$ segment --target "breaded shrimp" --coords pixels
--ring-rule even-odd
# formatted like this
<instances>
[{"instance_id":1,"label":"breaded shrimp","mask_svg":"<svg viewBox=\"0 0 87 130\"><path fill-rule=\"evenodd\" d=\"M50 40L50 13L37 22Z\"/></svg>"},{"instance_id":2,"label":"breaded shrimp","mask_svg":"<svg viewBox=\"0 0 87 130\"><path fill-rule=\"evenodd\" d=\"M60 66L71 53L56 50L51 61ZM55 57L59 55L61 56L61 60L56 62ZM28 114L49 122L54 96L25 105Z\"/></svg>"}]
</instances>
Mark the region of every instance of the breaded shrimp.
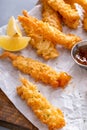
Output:
<instances>
[{"instance_id":1,"label":"breaded shrimp","mask_svg":"<svg viewBox=\"0 0 87 130\"><path fill-rule=\"evenodd\" d=\"M63 0L66 2L70 4L78 3L78 4L82 6L85 11L87 11L87 0Z\"/></svg>"},{"instance_id":2,"label":"breaded shrimp","mask_svg":"<svg viewBox=\"0 0 87 130\"><path fill-rule=\"evenodd\" d=\"M61 128L65 126L65 123L64 116L61 110L57 108L50 104L48 100L39 92L36 86L31 83L27 80L23 78L22 77L21 81L23 85L22 85L19 87L17 87L17 92L19 96L27 102L27 103L32 109L35 114L40 120L42 122L48 126L49 130L53 130L59 128Z\"/></svg>"},{"instance_id":3,"label":"breaded shrimp","mask_svg":"<svg viewBox=\"0 0 87 130\"><path fill-rule=\"evenodd\" d=\"M80 18L78 12L68 4L64 2L66 1L63 0L46 0L48 3L54 10L59 12L63 18L65 22L65 24L68 24L66 25L72 28L77 28L77 27L79 24L79 20Z\"/></svg>"},{"instance_id":4,"label":"breaded shrimp","mask_svg":"<svg viewBox=\"0 0 87 130\"><path fill-rule=\"evenodd\" d=\"M74 22L70 23L70 22L63 18L64 23L68 25L68 27L73 28L71 29L76 29L78 27L79 23L80 22ZM75 4L70 0L64 0L65 2L65 3L69 4L72 8L73 9L77 11Z\"/></svg>"},{"instance_id":5,"label":"breaded shrimp","mask_svg":"<svg viewBox=\"0 0 87 130\"><path fill-rule=\"evenodd\" d=\"M37 54L41 56L46 60L52 59L58 57L59 55L59 54L56 48L55 49L55 45L50 41L46 39L44 39L42 35L38 34L34 31L34 27L33 29L31 25L28 30L28 34L26 34L30 37L31 35L31 39L30 43L34 49L35 48L37 50ZM23 12L24 16L28 18L28 16L29 16L27 11L25 9Z\"/></svg>"},{"instance_id":6,"label":"breaded shrimp","mask_svg":"<svg viewBox=\"0 0 87 130\"><path fill-rule=\"evenodd\" d=\"M50 7L47 3L46 0L41 0L42 6L42 19L44 22L48 22L50 25L55 27L61 31L62 31L62 22L60 18L60 15L57 13L59 12L57 12Z\"/></svg>"},{"instance_id":7,"label":"breaded shrimp","mask_svg":"<svg viewBox=\"0 0 87 130\"><path fill-rule=\"evenodd\" d=\"M63 0L66 2L71 5L74 5L74 3L77 3L82 6L85 12L84 11L83 23L83 27L87 32L87 0Z\"/></svg>"},{"instance_id":8,"label":"breaded shrimp","mask_svg":"<svg viewBox=\"0 0 87 130\"><path fill-rule=\"evenodd\" d=\"M71 49L77 42L81 41L80 37L77 36L73 34L67 34L67 35L62 32L54 27L49 25L48 23L41 21L29 15L29 17L21 16L18 17L18 19L25 30L25 31L28 35L30 31L29 30L30 27L32 27L31 29L35 31L36 34L38 34L42 35L45 40L45 38L47 39L55 44L57 44L61 45L66 48L69 49Z\"/></svg>"},{"instance_id":9,"label":"breaded shrimp","mask_svg":"<svg viewBox=\"0 0 87 130\"><path fill-rule=\"evenodd\" d=\"M42 81L42 82L50 85L54 88L60 87L64 88L67 85L71 78L72 77L65 72L57 72L47 65L35 60L31 59L32 58L27 58L22 56L18 56L12 53L8 52L4 52L0 57L1 58L9 57L12 61L13 66L17 68L21 71L26 74L28 74L32 77L37 81Z\"/></svg>"}]
</instances>

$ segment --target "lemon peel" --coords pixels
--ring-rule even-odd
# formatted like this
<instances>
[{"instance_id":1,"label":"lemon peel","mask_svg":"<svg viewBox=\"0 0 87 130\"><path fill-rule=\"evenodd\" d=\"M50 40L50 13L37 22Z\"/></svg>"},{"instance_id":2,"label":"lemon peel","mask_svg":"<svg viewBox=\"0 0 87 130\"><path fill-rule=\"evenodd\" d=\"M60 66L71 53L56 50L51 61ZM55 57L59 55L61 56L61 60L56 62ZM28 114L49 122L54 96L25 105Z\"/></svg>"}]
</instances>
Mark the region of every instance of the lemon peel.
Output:
<instances>
[{"instance_id":1,"label":"lemon peel","mask_svg":"<svg viewBox=\"0 0 87 130\"><path fill-rule=\"evenodd\" d=\"M6 31L8 36L18 37L22 36L22 33L18 25L16 20L15 19L13 15L9 20L8 22L7 29Z\"/></svg>"},{"instance_id":2,"label":"lemon peel","mask_svg":"<svg viewBox=\"0 0 87 130\"><path fill-rule=\"evenodd\" d=\"M6 36L0 36L0 47L4 49L4 50L11 51L18 51L24 49L28 44L31 38L29 37L12 37L8 36L4 35Z\"/></svg>"}]
</instances>

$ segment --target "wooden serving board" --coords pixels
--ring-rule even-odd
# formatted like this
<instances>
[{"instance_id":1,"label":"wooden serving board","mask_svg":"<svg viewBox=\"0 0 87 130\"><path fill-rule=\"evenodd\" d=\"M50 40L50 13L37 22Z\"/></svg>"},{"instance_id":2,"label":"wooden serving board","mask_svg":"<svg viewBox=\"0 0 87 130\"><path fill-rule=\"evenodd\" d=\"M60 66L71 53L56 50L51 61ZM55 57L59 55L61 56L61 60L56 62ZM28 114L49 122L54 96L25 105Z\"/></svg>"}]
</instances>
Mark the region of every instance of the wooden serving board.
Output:
<instances>
[{"instance_id":1,"label":"wooden serving board","mask_svg":"<svg viewBox=\"0 0 87 130\"><path fill-rule=\"evenodd\" d=\"M15 107L6 96L2 91L0 88L0 126L3 126L11 129L12 130L38 130L35 126L22 115Z\"/></svg>"}]
</instances>

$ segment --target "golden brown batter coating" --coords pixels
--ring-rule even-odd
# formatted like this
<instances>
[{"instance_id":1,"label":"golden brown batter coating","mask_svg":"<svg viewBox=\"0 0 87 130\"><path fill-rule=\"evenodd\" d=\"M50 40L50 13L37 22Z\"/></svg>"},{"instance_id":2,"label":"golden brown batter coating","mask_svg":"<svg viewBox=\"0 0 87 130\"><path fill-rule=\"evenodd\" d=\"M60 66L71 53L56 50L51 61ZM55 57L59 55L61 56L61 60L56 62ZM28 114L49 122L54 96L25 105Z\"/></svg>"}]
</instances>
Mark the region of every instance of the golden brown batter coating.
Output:
<instances>
[{"instance_id":1,"label":"golden brown batter coating","mask_svg":"<svg viewBox=\"0 0 87 130\"><path fill-rule=\"evenodd\" d=\"M75 2L81 5L83 8L85 12L84 11L83 23L83 27L87 32L87 0L73 0L74 2L75 4Z\"/></svg>"},{"instance_id":2,"label":"golden brown batter coating","mask_svg":"<svg viewBox=\"0 0 87 130\"><path fill-rule=\"evenodd\" d=\"M62 31L62 22L60 18L60 15L57 13L59 12L57 12L50 7L47 3L46 0L41 0L42 4L42 19L44 22L48 22L50 25L55 27L61 31Z\"/></svg>"},{"instance_id":3,"label":"golden brown batter coating","mask_svg":"<svg viewBox=\"0 0 87 130\"><path fill-rule=\"evenodd\" d=\"M29 15L29 16L28 18L24 16L19 16L18 19L22 25L28 35L29 33L29 29L31 25L32 29L34 29L34 30L36 34L40 34L43 35L44 40L45 38L52 42L56 44L59 44L68 49L71 49L73 46L74 45L81 40L80 37L77 36L73 34L67 34L67 35L62 32L54 27L49 25L48 23L41 21Z\"/></svg>"},{"instance_id":4,"label":"golden brown batter coating","mask_svg":"<svg viewBox=\"0 0 87 130\"><path fill-rule=\"evenodd\" d=\"M42 81L44 83L49 84L54 88L61 87L65 88L64 87L67 85L71 78L72 77L65 72L57 72L47 65L35 60L31 59L32 58L27 58L22 56L18 56L12 53L8 52L4 52L0 57L1 58L9 57L12 61L14 67L15 67L24 73L27 74L31 75L31 77L32 77L37 81Z\"/></svg>"},{"instance_id":5,"label":"golden brown batter coating","mask_svg":"<svg viewBox=\"0 0 87 130\"><path fill-rule=\"evenodd\" d=\"M87 32L87 0L63 0L66 2L71 5L74 5L74 3L77 3L82 6L85 12L84 11L83 23L83 27Z\"/></svg>"},{"instance_id":6,"label":"golden brown batter coating","mask_svg":"<svg viewBox=\"0 0 87 130\"><path fill-rule=\"evenodd\" d=\"M31 36L32 38L30 42L30 43L32 46L32 47L36 49L37 54L41 56L46 60L53 59L59 56L59 53L57 49L56 49L54 44L50 41L45 39L44 41L43 36L41 36L37 34L36 34Z\"/></svg>"},{"instance_id":7,"label":"golden brown batter coating","mask_svg":"<svg viewBox=\"0 0 87 130\"><path fill-rule=\"evenodd\" d=\"M57 128L61 128L66 125L65 124L64 116L61 110L57 108L50 104L48 100L39 92L36 86L31 83L27 80L25 79L21 79L23 85L21 85L21 86L17 88L17 92L20 97L21 95L21 98L25 100L27 103L32 109L35 114L40 120L42 122L48 126L49 130L53 130Z\"/></svg>"},{"instance_id":8,"label":"golden brown batter coating","mask_svg":"<svg viewBox=\"0 0 87 130\"><path fill-rule=\"evenodd\" d=\"M31 39L30 43L34 49L35 48L37 50L37 54L41 56L46 60L52 59L58 57L59 55L58 51L56 49L54 44L50 41L46 39L45 40L41 34L37 34L34 30L34 27L33 29L31 25L28 29L28 31L27 35L32 38ZM25 10L24 9L23 13L25 17L28 17L29 16L27 11ZM26 32L26 29L25 30Z\"/></svg>"},{"instance_id":9,"label":"golden brown batter coating","mask_svg":"<svg viewBox=\"0 0 87 130\"><path fill-rule=\"evenodd\" d=\"M78 4L82 6L85 11L87 11L87 0L63 0L66 2L70 4L78 3Z\"/></svg>"},{"instance_id":10,"label":"golden brown batter coating","mask_svg":"<svg viewBox=\"0 0 87 130\"><path fill-rule=\"evenodd\" d=\"M66 24L68 24L66 25L72 28L77 28L77 27L79 24L79 20L80 18L78 13L75 9L71 7L72 6L68 4L63 0L46 0L48 3L54 10L59 12L63 18L65 23Z\"/></svg>"}]
</instances>

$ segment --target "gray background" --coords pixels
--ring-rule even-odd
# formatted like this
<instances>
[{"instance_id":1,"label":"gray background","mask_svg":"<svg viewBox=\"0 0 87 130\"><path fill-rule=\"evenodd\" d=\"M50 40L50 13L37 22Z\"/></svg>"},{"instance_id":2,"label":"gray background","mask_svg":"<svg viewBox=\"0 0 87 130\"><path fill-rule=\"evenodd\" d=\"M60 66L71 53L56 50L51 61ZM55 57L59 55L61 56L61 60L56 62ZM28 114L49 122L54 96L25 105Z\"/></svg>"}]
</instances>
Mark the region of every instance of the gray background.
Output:
<instances>
[{"instance_id":1,"label":"gray background","mask_svg":"<svg viewBox=\"0 0 87 130\"><path fill-rule=\"evenodd\" d=\"M37 1L38 0L0 0L0 27L5 24L7 24L8 20L12 15L16 17L16 19L18 15L21 14L21 13L23 9L30 10L33 8Z\"/></svg>"},{"instance_id":2,"label":"gray background","mask_svg":"<svg viewBox=\"0 0 87 130\"><path fill-rule=\"evenodd\" d=\"M29 11L30 10L34 7L38 0L0 0L0 27L6 24L7 24L8 21L11 16L15 16L16 19L18 15L21 14L22 10L25 9ZM0 130L10 130L3 127L0 127Z\"/></svg>"}]
</instances>

